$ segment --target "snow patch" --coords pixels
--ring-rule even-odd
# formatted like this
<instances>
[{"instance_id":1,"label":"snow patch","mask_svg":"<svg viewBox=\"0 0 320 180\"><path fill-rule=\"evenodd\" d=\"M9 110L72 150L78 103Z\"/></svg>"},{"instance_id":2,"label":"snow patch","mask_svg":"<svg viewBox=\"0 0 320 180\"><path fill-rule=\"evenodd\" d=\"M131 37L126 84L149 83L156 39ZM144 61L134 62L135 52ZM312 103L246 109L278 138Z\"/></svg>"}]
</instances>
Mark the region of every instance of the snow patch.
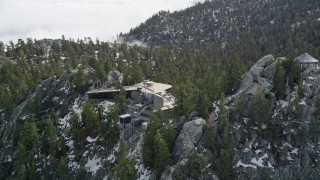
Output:
<instances>
[{"instance_id":1,"label":"snow patch","mask_svg":"<svg viewBox=\"0 0 320 180\"><path fill-rule=\"evenodd\" d=\"M98 138L98 136L95 138L91 138L89 135L86 139L88 142L93 143L91 142L96 142Z\"/></svg>"},{"instance_id":2,"label":"snow patch","mask_svg":"<svg viewBox=\"0 0 320 180\"><path fill-rule=\"evenodd\" d=\"M244 123L247 124L249 120L249 118L243 118Z\"/></svg>"},{"instance_id":3,"label":"snow patch","mask_svg":"<svg viewBox=\"0 0 320 180\"><path fill-rule=\"evenodd\" d=\"M262 150L258 149L259 150L255 150L255 154L263 153L262 152Z\"/></svg>"},{"instance_id":4,"label":"snow patch","mask_svg":"<svg viewBox=\"0 0 320 180\"><path fill-rule=\"evenodd\" d=\"M286 146L290 148L293 148L292 145L287 142L283 143L283 146Z\"/></svg>"},{"instance_id":5,"label":"snow patch","mask_svg":"<svg viewBox=\"0 0 320 180\"><path fill-rule=\"evenodd\" d=\"M305 100L301 100L303 101L299 102L300 105L306 105L306 104Z\"/></svg>"},{"instance_id":6,"label":"snow patch","mask_svg":"<svg viewBox=\"0 0 320 180\"><path fill-rule=\"evenodd\" d=\"M62 128L62 129L70 127L70 122L69 122L71 115L71 113L68 113L65 117L61 118L60 119L60 125Z\"/></svg>"},{"instance_id":7,"label":"snow patch","mask_svg":"<svg viewBox=\"0 0 320 180\"><path fill-rule=\"evenodd\" d=\"M316 80L317 78L316 77L308 76L307 78L311 80Z\"/></svg>"},{"instance_id":8,"label":"snow patch","mask_svg":"<svg viewBox=\"0 0 320 180\"><path fill-rule=\"evenodd\" d=\"M109 111L110 107L114 105L114 103L109 101L102 101L101 104L100 102L98 106L100 106L104 108L104 112L105 114Z\"/></svg>"},{"instance_id":9,"label":"snow patch","mask_svg":"<svg viewBox=\"0 0 320 180\"><path fill-rule=\"evenodd\" d=\"M249 148L245 148L244 151L245 152L249 152L251 150Z\"/></svg>"},{"instance_id":10,"label":"snow patch","mask_svg":"<svg viewBox=\"0 0 320 180\"><path fill-rule=\"evenodd\" d=\"M268 156L269 155L265 154L263 156L257 159L258 158L253 158L251 159L251 163L252 163L260 167L264 167L263 163L265 158L268 158Z\"/></svg>"},{"instance_id":11,"label":"snow patch","mask_svg":"<svg viewBox=\"0 0 320 180\"><path fill-rule=\"evenodd\" d=\"M253 165L249 164L242 163L242 162L240 159L236 165L236 167L241 167L241 166L246 168L250 167L251 168L257 169L257 167Z\"/></svg>"},{"instance_id":12,"label":"snow patch","mask_svg":"<svg viewBox=\"0 0 320 180\"><path fill-rule=\"evenodd\" d=\"M98 169L102 167L102 166L101 162L100 164L101 158L99 158L95 156L91 159L88 159L88 161L85 166L86 169L94 174L98 171Z\"/></svg>"},{"instance_id":13,"label":"snow patch","mask_svg":"<svg viewBox=\"0 0 320 180\"><path fill-rule=\"evenodd\" d=\"M116 159L115 153L119 151L120 143L118 142L112 150L112 152L107 158L108 161L112 163L114 163Z\"/></svg>"},{"instance_id":14,"label":"snow patch","mask_svg":"<svg viewBox=\"0 0 320 180\"><path fill-rule=\"evenodd\" d=\"M273 118L275 117L280 113L276 112L275 112L272 117Z\"/></svg>"},{"instance_id":15,"label":"snow patch","mask_svg":"<svg viewBox=\"0 0 320 180\"><path fill-rule=\"evenodd\" d=\"M298 155L298 148L294 148L291 152L291 154L295 154Z\"/></svg>"},{"instance_id":16,"label":"snow patch","mask_svg":"<svg viewBox=\"0 0 320 180\"><path fill-rule=\"evenodd\" d=\"M281 106L281 108L284 108L288 106L288 101L280 100L279 100L279 102Z\"/></svg>"}]
</instances>

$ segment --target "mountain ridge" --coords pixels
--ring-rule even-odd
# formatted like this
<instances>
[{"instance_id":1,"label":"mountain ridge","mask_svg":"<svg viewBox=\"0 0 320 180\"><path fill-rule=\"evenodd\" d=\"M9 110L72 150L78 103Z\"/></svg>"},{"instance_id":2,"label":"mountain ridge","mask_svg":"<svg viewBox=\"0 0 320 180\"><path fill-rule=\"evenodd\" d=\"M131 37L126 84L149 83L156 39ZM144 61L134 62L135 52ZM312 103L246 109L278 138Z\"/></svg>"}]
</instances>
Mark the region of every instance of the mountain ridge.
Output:
<instances>
[{"instance_id":1,"label":"mountain ridge","mask_svg":"<svg viewBox=\"0 0 320 180\"><path fill-rule=\"evenodd\" d=\"M225 1L215 0L200 3L182 11L170 13L163 11L155 15L139 26L133 29L127 34L120 35L125 41L130 42L137 40L152 46L167 45L171 44L180 45L191 43L210 45L214 44L224 46L237 46L241 51L248 43L250 48L267 54L284 55L290 51L294 50L296 55L303 52L310 52L317 55L319 51L317 47L320 45L318 40L320 36L317 30L320 25L320 6L319 1L314 0L300 1L296 0L292 1L284 0L263 0L259 1L253 0L246 1L238 0L240 1L227 0ZM305 45L300 43L305 41Z\"/></svg>"}]
</instances>

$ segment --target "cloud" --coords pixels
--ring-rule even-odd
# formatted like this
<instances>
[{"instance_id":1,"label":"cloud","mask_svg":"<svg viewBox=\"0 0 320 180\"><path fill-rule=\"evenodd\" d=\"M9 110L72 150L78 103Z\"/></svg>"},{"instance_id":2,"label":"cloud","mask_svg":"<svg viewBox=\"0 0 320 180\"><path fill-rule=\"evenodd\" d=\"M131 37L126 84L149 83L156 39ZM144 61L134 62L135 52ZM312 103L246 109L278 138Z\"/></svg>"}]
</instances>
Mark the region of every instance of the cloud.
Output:
<instances>
[{"instance_id":1,"label":"cloud","mask_svg":"<svg viewBox=\"0 0 320 180\"><path fill-rule=\"evenodd\" d=\"M157 12L161 10L168 10L173 11L192 6L197 1L193 0L0 0L0 41L7 42L11 40L16 42L18 38L25 39L30 37L38 39L45 38L59 38L63 35L68 38L76 39L85 37L98 38L104 41L113 41L120 32L127 32L132 28L137 26Z\"/></svg>"}]
</instances>

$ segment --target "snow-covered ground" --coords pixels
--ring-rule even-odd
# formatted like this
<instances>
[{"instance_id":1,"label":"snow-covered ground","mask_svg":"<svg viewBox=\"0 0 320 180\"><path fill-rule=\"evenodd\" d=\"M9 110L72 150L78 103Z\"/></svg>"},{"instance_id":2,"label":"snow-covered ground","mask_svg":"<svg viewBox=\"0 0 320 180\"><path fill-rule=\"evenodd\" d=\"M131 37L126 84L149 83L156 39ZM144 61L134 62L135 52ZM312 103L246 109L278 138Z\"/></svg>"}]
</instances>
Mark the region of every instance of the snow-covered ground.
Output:
<instances>
[{"instance_id":1,"label":"snow-covered ground","mask_svg":"<svg viewBox=\"0 0 320 180\"><path fill-rule=\"evenodd\" d=\"M94 174L96 173L98 169L102 167L101 158L96 156L95 155L92 159L88 158L88 160L86 164L85 163L85 167L86 169Z\"/></svg>"},{"instance_id":2,"label":"snow-covered ground","mask_svg":"<svg viewBox=\"0 0 320 180\"><path fill-rule=\"evenodd\" d=\"M138 179L141 180L149 180L151 175L153 172L152 170L144 166L142 162L142 154L141 149L142 139L140 139L140 140L137 144L135 148L129 155L133 160L135 165L135 169L137 170Z\"/></svg>"},{"instance_id":3,"label":"snow-covered ground","mask_svg":"<svg viewBox=\"0 0 320 180\"><path fill-rule=\"evenodd\" d=\"M97 105L104 108L104 113L107 113L110 108L110 107L114 105L114 102L107 101L103 101Z\"/></svg>"},{"instance_id":4,"label":"snow-covered ground","mask_svg":"<svg viewBox=\"0 0 320 180\"><path fill-rule=\"evenodd\" d=\"M118 150L119 148L119 144L117 144L111 152L110 156L104 159L104 158L98 156L98 154L94 154L98 149L104 151L104 148L95 144L98 140L99 136L92 138L94 137L87 136L86 140L89 144L85 147L86 151L83 153L82 157L86 158L86 162L84 167L85 167L87 171L91 172L94 175L102 166L103 168L103 162L108 161L112 163L114 162L116 158L115 154ZM70 150L67 154L68 165L70 169L76 170L75 169L80 169L80 164L77 162L75 160L74 143L67 130L68 130L70 126L71 110L75 112L79 119L81 119L81 114L83 110L83 107L86 101L79 98L76 98L70 109L70 111L65 117L61 118L59 122L60 126L60 130L63 134L66 139L66 143ZM102 110L106 113L109 109L114 103L107 101L103 101L98 104L104 109ZM95 155L93 157L92 154L93 154Z\"/></svg>"}]
</instances>

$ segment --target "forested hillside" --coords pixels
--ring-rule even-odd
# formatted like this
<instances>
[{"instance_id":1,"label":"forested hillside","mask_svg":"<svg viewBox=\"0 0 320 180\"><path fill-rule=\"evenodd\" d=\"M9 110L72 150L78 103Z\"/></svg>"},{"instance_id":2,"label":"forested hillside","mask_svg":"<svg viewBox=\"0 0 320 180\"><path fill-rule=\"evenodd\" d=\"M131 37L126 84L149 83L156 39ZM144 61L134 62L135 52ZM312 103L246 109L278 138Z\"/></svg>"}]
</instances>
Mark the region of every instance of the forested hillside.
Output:
<instances>
[{"instance_id":1,"label":"forested hillside","mask_svg":"<svg viewBox=\"0 0 320 180\"><path fill-rule=\"evenodd\" d=\"M320 2L316 0L259 0L211 0L178 12L160 12L126 34L121 35L125 43L94 41L90 38L74 40L65 38L36 40L31 38L8 44L0 43L0 179L237 179L318 179L320 170L319 130L320 106L320 74L317 68L303 71L295 57L306 52L319 59L320 55ZM128 113L127 109L131 102L122 86L135 84L147 79L172 85L171 93L175 98L174 108L164 113L158 112L153 114L144 129L139 124L138 131L125 141L120 140L121 128L118 115ZM104 99L90 100L86 92L93 89L101 89L103 84L110 84L121 91L112 102ZM147 43L145 47L131 44L136 41Z\"/></svg>"},{"instance_id":2,"label":"forested hillside","mask_svg":"<svg viewBox=\"0 0 320 180\"><path fill-rule=\"evenodd\" d=\"M225 56L236 53L241 59L250 60L256 60L257 58L252 58L252 55L262 56L270 53L279 56L285 56L296 57L299 53L306 52L319 56L320 36L319 32L320 24L320 2L316 0L306 0L302 1L298 0L210 0L202 4L198 4L185 10L171 13L163 11L155 15L139 26L132 29L129 33L122 36L125 41L140 41L149 45L154 46L174 44L183 46L187 44L200 44L210 46L214 45L219 46L224 49Z\"/></svg>"},{"instance_id":3,"label":"forested hillside","mask_svg":"<svg viewBox=\"0 0 320 180\"><path fill-rule=\"evenodd\" d=\"M236 59L227 63L219 59L215 52L207 49L197 50L192 47L187 51L177 47L159 48L147 48L122 44L93 41L89 38L84 40L67 40L63 37L59 40L36 40L28 39L26 43L21 39L17 43L1 44L0 89L1 97L0 101L1 143L1 178L46 178L50 176L60 179L68 178L112 176L114 160L114 146L119 147L119 133L115 126L117 118L120 114L125 113L127 100L123 96L119 96L114 103L102 101L89 102L84 93L90 88L99 87L100 82L105 82L113 71L117 70L123 73L123 82L117 86L132 85L145 79L149 79L159 82L174 84L172 92L177 100L177 107L172 114L173 117L188 116L191 112L196 110L204 117L208 117L211 110L210 103L219 98L225 92L229 94L233 93L239 85L241 76L247 69L247 65ZM53 171L56 167L59 171ZM96 161L100 166L95 165ZM109 130L115 128L113 132ZM237 71L233 70L237 67Z\"/></svg>"}]
</instances>

